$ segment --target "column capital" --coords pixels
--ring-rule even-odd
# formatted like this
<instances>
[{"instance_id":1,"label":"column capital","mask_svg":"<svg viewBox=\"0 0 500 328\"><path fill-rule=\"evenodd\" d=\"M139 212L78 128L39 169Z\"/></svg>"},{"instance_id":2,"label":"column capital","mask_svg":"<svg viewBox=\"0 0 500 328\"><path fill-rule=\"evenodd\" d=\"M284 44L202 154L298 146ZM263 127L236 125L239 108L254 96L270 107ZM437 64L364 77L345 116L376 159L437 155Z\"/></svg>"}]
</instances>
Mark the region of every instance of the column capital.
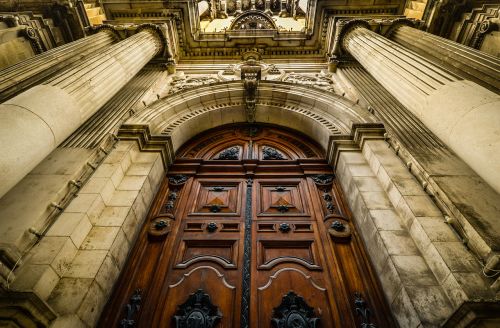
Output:
<instances>
[{"instance_id":1,"label":"column capital","mask_svg":"<svg viewBox=\"0 0 500 328\"><path fill-rule=\"evenodd\" d=\"M101 24L103 25L95 26L91 26L87 29L91 34L95 34L102 31L108 33L115 38L116 41L120 41L124 39L123 38L120 34L116 27L110 24Z\"/></svg>"},{"instance_id":2,"label":"column capital","mask_svg":"<svg viewBox=\"0 0 500 328\"><path fill-rule=\"evenodd\" d=\"M411 27L416 28L418 27L418 23L417 21L413 19L403 18L398 18L393 21L391 25L384 34L385 38L390 38L393 33L400 27L403 26L407 26Z\"/></svg>"},{"instance_id":3,"label":"column capital","mask_svg":"<svg viewBox=\"0 0 500 328\"><path fill-rule=\"evenodd\" d=\"M168 41L164 32L160 25L155 24L151 23L146 23L144 24L138 25L135 31L136 34L142 31L149 31L156 37L158 46L160 50L159 50L157 54L168 59L172 57L168 45Z\"/></svg>"},{"instance_id":4,"label":"column capital","mask_svg":"<svg viewBox=\"0 0 500 328\"><path fill-rule=\"evenodd\" d=\"M341 55L348 53L344 46L344 40L346 35L351 31L356 28L362 27L380 34L386 36L390 35L397 28L402 25L408 25L406 26L416 27L417 21L412 19L408 19L403 16L387 16L385 17L375 17L377 18L369 17L364 18L354 17L342 18L338 19L335 25L335 29L333 45L331 53L328 55L331 57L338 57Z\"/></svg>"}]
</instances>

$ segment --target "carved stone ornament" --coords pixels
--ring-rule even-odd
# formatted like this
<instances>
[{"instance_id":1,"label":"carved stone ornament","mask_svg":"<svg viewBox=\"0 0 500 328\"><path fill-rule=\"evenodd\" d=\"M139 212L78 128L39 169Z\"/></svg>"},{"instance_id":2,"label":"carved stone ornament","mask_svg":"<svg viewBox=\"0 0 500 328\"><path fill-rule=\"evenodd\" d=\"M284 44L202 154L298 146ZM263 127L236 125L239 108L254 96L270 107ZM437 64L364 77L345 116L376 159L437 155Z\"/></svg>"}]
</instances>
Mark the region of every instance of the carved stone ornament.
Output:
<instances>
[{"instance_id":1,"label":"carved stone ornament","mask_svg":"<svg viewBox=\"0 0 500 328\"><path fill-rule=\"evenodd\" d=\"M203 76L187 76L182 73L178 73L178 75L174 76L171 81L169 85L169 89L168 94L169 95L176 93L180 91L196 87L198 86L210 84L220 82L217 78L209 75Z\"/></svg>"},{"instance_id":2,"label":"carved stone ornament","mask_svg":"<svg viewBox=\"0 0 500 328\"><path fill-rule=\"evenodd\" d=\"M232 147L225 149L219 153L217 157L213 159L222 160L237 160L239 159L239 155L240 149L238 146L232 146Z\"/></svg>"},{"instance_id":3,"label":"carved stone ornament","mask_svg":"<svg viewBox=\"0 0 500 328\"><path fill-rule=\"evenodd\" d=\"M168 235L171 230L171 224L173 220L173 215L169 214L164 214L152 220L149 227L148 234L150 240L163 240Z\"/></svg>"},{"instance_id":4,"label":"carved stone ornament","mask_svg":"<svg viewBox=\"0 0 500 328\"><path fill-rule=\"evenodd\" d=\"M348 221L340 218L335 218L330 224L328 231L333 241L340 242L348 242L351 238L351 229L349 224Z\"/></svg>"},{"instance_id":5,"label":"carved stone ornament","mask_svg":"<svg viewBox=\"0 0 500 328\"><path fill-rule=\"evenodd\" d=\"M262 68L256 60L255 58L249 58L241 67L241 80L243 81L245 102L245 109L247 120L247 122L251 123L255 122L255 116L257 97L257 90L258 84L261 79L262 75Z\"/></svg>"},{"instance_id":6,"label":"carved stone ornament","mask_svg":"<svg viewBox=\"0 0 500 328\"><path fill-rule=\"evenodd\" d=\"M292 291L289 291L283 298L281 304L273 310L273 316L271 320L272 326L276 328L314 328L319 326L320 319L314 316L314 309L307 304L304 299Z\"/></svg>"},{"instance_id":7,"label":"carved stone ornament","mask_svg":"<svg viewBox=\"0 0 500 328\"><path fill-rule=\"evenodd\" d=\"M262 151L264 160L284 160L285 158L281 153L274 148L268 146L264 146Z\"/></svg>"},{"instance_id":8,"label":"carved stone ornament","mask_svg":"<svg viewBox=\"0 0 500 328\"><path fill-rule=\"evenodd\" d=\"M216 305L211 304L210 296L200 289L194 293L190 295L186 302L179 306L177 311L174 316L176 328L211 328L216 327L217 323L221 320L222 314Z\"/></svg>"},{"instance_id":9,"label":"carved stone ornament","mask_svg":"<svg viewBox=\"0 0 500 328\"><path fill-rule=\"evenodd\" d=\"M332 92L334 92L333 84L334 85L331 74L325 73L324 72L317 74L301 74L292 72L285 76L281 81L285 82L304 85L321 89Z\"/></svg>"},{"instance_id":10,"label":"carved stone ornament","mask_svg":"<svg viewBox=\"0 0 500 328\"><path fill-rule=\"evenodd\" d=\"M323 186L331 185L333 183L334 175L328 174L322 174L318 175L312 176L313 181L318 185Z\"/></svg>"},{"instance_id":11,"label":"carved stone ornament","mask_svg":"<svg viewBox=\"0 0 500 328\"><path fill-rule=\"evenodd\" d=\"M229 30L249 30L264 29L273 30L278 29L273 19L268 15L264 13L257 10L251 10L237 17L231 24Z\"/></svg>"}]
</instances>

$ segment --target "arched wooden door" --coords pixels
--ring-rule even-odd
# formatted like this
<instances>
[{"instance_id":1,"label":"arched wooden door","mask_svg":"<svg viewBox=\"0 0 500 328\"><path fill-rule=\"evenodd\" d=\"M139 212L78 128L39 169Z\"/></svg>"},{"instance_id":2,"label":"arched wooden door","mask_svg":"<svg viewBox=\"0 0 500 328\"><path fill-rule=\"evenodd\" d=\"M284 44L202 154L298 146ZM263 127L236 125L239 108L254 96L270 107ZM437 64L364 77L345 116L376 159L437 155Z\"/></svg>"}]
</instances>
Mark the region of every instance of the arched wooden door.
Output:
<instances>
[{"instance_id":1,"label":"arched wooden door","mask_svg":"<svg viewBox=\"0 0 500 328\"><path fill-rule=\"evenodd\" d=\"M263 125L234 125L216 129L196 137L181 149L151 208L149 216L100 322L102 327L319 327L393 327L393 322L370 266L338 185L320 147L299 133Z\"/></svg>"}]
</instances>

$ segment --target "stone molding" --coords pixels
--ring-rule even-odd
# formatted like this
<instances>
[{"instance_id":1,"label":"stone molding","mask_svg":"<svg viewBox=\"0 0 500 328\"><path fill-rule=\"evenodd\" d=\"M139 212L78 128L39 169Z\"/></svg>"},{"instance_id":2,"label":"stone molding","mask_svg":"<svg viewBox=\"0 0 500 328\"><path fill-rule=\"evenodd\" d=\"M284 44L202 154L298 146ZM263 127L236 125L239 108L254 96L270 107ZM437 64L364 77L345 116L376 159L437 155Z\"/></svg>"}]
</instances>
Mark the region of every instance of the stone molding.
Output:
<instances>
[{"instance_id":1,"label":"stone molding","mask_svg":"<svg viewBox=\"0 0 500 328\"><path fill-rule=\"evenodd\" d=\"M374 117L356 104L342 97L327 91L290 83L270 81L260 81L256 106L256 122L268 123L281 125L298 130L319 140L322 146L327 149L330 136L334 135L349 134L352 123L376 123ZM181 145L195 135L208 128L230 123L245 122L246 118L244 108L244 93L241 81L233 81L200 86L176 93L171 96L159 99L126 121L126 125L148 125L151 135L162 135L170 136L174 151Z\"/></svg>"},{"instance_id":2,"label":"stone molding","mask_svg":"<svg viewBox=\"0 0 500 328\"><path fill-rule=\"evenodd\" d=\"M13 327L49 327L51 321L55 319L57 316L53 309L45 302L38 298L35 294L28 292L10 292L4 295L0 295L0 324L6 324L10 322Z\"/></svg>"},{"instance_id":3,"label":"stone molding","mask_svg":"<svg viewBox=\"0 0 500 328\"><path fill-rule=\"evenodd\" d=\"M442 328L447 328L466 327L473 326L482 320L494 318L498 319L498 313L500 313L500 303L496 300L478 300L476 301L464 302L456 312L443 324ZM492 326L489 326L487 322L486 322L484 327L492 327L499 321L494 321Z\"/></svg>"},{"instance_id":4,"label":"stone molding","mask_svg":"<svg viewBox=\"0 0 500 328\"><path fill-rule=\"evenodd\" d=\"M150 152L158 152L160 153L165 170L167 170L168 166L173 163L175 156L175 152L173 148L170 136L162 135L152 135L149 126L144 124L122 124L118 132L118 138L121 140L135 140L138 144L141 151Z\"/></svg>"},{"instance_id":5,"label":"stone molding","mask_svg":"<svg viewBox=\"0 0 500 328\"><path fill-rule=\"evenodd\" d=\"M370 140L384 140L386 135L386 131L382 123L354 123L352 126L350 135L331 136L327 150L326 158L329 164L336 168L338 162L340 153L346 151L358 151L363 148L365 141Z\"/></svg>"}]
</instances>

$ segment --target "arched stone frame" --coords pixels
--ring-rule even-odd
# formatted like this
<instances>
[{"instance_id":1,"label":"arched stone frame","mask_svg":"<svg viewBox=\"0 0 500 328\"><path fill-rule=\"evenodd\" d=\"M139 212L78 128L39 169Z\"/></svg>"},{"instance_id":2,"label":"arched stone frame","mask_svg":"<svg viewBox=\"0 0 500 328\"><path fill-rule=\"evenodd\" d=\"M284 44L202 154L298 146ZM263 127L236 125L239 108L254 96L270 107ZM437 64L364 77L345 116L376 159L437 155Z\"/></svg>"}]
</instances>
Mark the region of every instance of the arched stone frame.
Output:
<instances>
[{"instance_id":1,"label":"arched stone frame","mask_svg":"<svg viewBox=\"0 0 500 328\"><path fill-rule=\"evenodd\" d=\"M160 99L132 117L123 124L119 132L119 137L123 139L137 139L142 149L162 151L165 167L173 161L177 149L185 142L199 133L214 127L231 123L246 122L243 84L239 81L231 81L197 87L182 91L171 96ZM256 122L275 124L297 130L309 136L325 149L329 160L331 160L332 138L345 139L351 135L353 125L366 124L370 125L377 124L377 119L370 113L348 99L326 91L289 83L269 81L259 81L256 109Z\"/></svg>"},{"instance_id":2,"label":"arched stone frame","mask_svg":"<svg viewBox=\"0 0 500 328\"><path fill-rule=\"evenodd\" d=\"M402 324L441 323L467 298L472 299L469 285L462 282L465 276L474 287L481 281L477 269L471 265L458 274L450 272L454 259L438 252L444 244L466 260L471 256L444 222L444 218L430 198L384 139L384 130L368 111L353 103L332 93L292 84L261 81L258 91L257 120L296 129L308 135L326 149L329 162L333 165L373 264L375 271L380 277L384 291L397 320ZM178 149L184 141L207 129L227 123L244 122L243 85L238 81L192 88L159 100L131 118L121 127L117 144L96 172L95 179L108 181L104 189L89 181L75 201L82 202L89 195L100 197L105 200L102 214L95 214L92 206L82 214L94 217L93 222L109 220L109 210L117 206L129 213L135 213L132 221L127 219L117 227L95 227L101 230L120 229L114 243L104 246L100 244L96 252L103 255L92 274L74 269L68 278L53 281L54 292L47 290L51 304L63 306L69 302L64 295L79 295L80 308L69 314L72 320L83 320L92 326L109 296L113 282L125 264L126 255L146 217L148 207ZM423 216L447 231L445 241L432 240L432 234L417 216ZM91 287L84 290L67 282L79 279L84 274ZM77 266L83 257L94 251L82 249L68 262ZM124 191L120 183L127 178L126 190L129 190L131 181L147 181L133 191ZM69 320L68 316L61 316L57 321ZM93 247L91 237L86 247ZM117 263L117 268L111 271L112 263ZM235 114L222 117L221 112ZM89 230L82 232L82 240ZM414 214L415 205L420 214ZM191 128L199 123L198 129Z\"/></svg>"},{"instance_id":3,"label":"arched stone frame","mask_svg":"<svg viewBox=\"0 0 500 328\"><path fill-rule=\"evenodd\" d=\"M411 323L431 322L440 323L450 315L459 303L456 290L438 279L441 273L437 263L450 261L437 253L429 254L429 248L436 247L433 242L428 243L432 231L427 232L416 218L414 200L422 201L424 214L436 218L436 223L444 222L442 214L395 152L384 139L384 128L369 112L351 101L332 93L303 86L281 82L260 81L257 93L256 122L269 123L297 130L307 135L324 147L328 161L332 164L344 191L376 271L380 275L384 291L399 322L403 325L407 323L408 316L398 317L398 313L411 313L410 318ZM188 89L167 98L160 99L127 121L121 128L119 137L125 139L136 139L143 150L159 150L161 142L167 144L169 156L164 156L165 165L175 159L175 152L182 144L201 132L224 124L245 122L243 84L239 81L231 81ZM416 264L415 274L422 274L432 282L430 286L423 283L421 287L402 273L412 268L403 268L397 261L398 256L412 256ZM460 252L465 250L449 227L444 226L446 233ZM411 196L396 187L401 179L410 184L412 189ZM388 214L387 219L389 226L380 225L381 218L374 214L380 211ZM422 240L413 229L419 229L428 235ZM405 246L411 248L411 255L406 254ZM403 253L394 255L394 247Z\"/></svg>"}]
</instances>

